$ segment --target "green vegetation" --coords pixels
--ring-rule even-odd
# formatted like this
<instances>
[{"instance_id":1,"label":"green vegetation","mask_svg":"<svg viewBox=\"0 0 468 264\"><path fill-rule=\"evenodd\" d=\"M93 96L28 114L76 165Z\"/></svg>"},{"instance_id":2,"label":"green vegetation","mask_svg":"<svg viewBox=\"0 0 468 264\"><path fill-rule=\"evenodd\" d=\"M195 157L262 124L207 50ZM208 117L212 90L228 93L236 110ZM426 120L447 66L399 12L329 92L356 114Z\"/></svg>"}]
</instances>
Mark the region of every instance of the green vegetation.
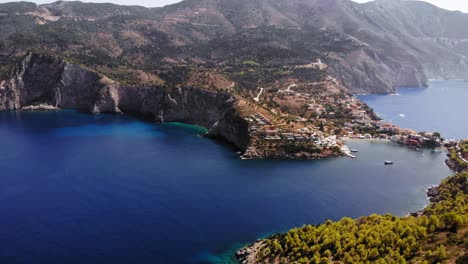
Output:
<instances>
[{"instance_id":1,"label":"green vegetation","mask_svg":"<svg viewBox=\"0 0 468 264\"><path fill-rule=\"evenodd\" d=\"M258 67L261 65L255 61L251 60L247 60L243 62L242 63L243 66L254 67Z\"/></svg>"},{"instance_id":2,"label":"green vegetation","mask_svg":"<svg viewBox=\"0 0 468 264\"><path fill-rule=\"evenodd\" d=\"M460 145L460 149L461 149L463 153L468 153L468 141L463 141L465 142L461 142Z\"/></svg>"},{"instance_id":3,"label":"green vegetation","mask_svg":"<svg viewBox=\"0 0 468 264\"><path fill-rule=\"evenodd\" d=\"M10 2L8 3L4 3L0 5L0 13L14 13L12 14L18 13L34 12L37 8L35 4L31 2Z\"/></svg>"},{"instance_id":4,"label":"green vegetation","mask_svg":"<svg viewBox=\"0 0 468 264\"><path fill-rule=\"evenodd\" d=\"M335 222L329 220L324 224L317 226L308 225L291 230L285 234L274 236L266 240L257 257L259 263L364 263L440 263L449 262L464 263L468 257L464 254L468 249L468 173L459 173L443 181L437 190L437 195L432 198L432 203L424 210L420 216L397 217L390 215L372 215L355 220L348 218Z\"/></svg>"},{"instance_id":5,"label":"green vegetation","mask_svg":"<svg viewBox=\"0 0 468 264\"><path fill-rule=\"evenodd\" d=\"M9 77L16 64L19 59L17 57L13 56L9 56L0 54L0 81L5 80ZM0 44L0 50L2 46Z\"/></svg>"}]
</instances>

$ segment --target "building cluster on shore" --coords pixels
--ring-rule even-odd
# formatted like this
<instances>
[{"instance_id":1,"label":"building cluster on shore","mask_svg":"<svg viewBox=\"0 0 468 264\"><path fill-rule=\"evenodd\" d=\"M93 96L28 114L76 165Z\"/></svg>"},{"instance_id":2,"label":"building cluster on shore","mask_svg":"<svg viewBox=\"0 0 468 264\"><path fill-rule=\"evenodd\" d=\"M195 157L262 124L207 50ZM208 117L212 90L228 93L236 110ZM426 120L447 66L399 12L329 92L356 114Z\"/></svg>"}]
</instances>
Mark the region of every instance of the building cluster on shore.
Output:
<instances>
[{"instance_id":1,"label":"building cluster on shore","mask_svg":"<svg viewBox=\"0 0 468 264\"><path fill-rule=\"evenodd\" d=\"M310 153L329 153L332 157L338 152L342 155L353 156L350 149L345 146L341 139L352 138L371 140L373 139L386 140L415 148L436 148L454 144L454 141L444 140L439 133L417 132L411 129L401 128L391 123L380 120L376 114L364 103L354 96L342 90L337 82L331 77L321 82L313 83L297 83L297 80L291 79L264 90L261 100L257 101L264 109L258 108L243 117L249 124L249 132L251 143L246 153L254 158L262 157L267 155L258 155L254 153L270 153L291 155L295 152L299 154ZM325 158L324 154L318 158ZM316 158L313 154L310 158Z\"/></svg>"},{"instance_id":2,"label":"building cluster on shore","mask_svg":"<svg viewBox=\"0 0 468 264\"><path fill-rule=\"evenodd\" d=\"M316 83L310 83L299 86L294 83L290 85L285 89L278 90L274 99L279 103L290 102L301 102L297 107L300 108L307 108L306 118L302 117L296 121L302 122L313 121L309 118L340 118L345 117L368 118L368 113L365 104L352 95L344 92L339 87L339 85L335 79L328 77L325 81Z\"/></svg>"},{"instance_id":3,"label":"building cluster on shore","mask_svg":"<svg viewBox=\"0 0 468 264\"><path fill-rule=\"evenodd\" d=\"M348 136L346 137L362 139L382 139L414 147L439 147L451 141L447 140L443 140L439 133L419 132L419 133L411 129L404 129L387 122L361 119L359 120L355 120L351 123L345 123L345 130ZM359 133L359 131L368 131L368 133Z\"/></svg>"},{"instance_id":4,"label":"building cluster on shore","mask_svg":"<svg viewBox=\"0 0 468 264\"><path fill-rule=\"evenodd\" d=\"M277 141L304 142L313 142L317 147L331 148L336 147L339 143L336 136L325 136L323 132L319 131L314 127L305 127L299 128L293 131L279 128L272 124L269 119L261 114L257 113L245 118L245 120L249 122L250 126L250 133L252 137L258 140Z\"/></svg>"}]
</instances>

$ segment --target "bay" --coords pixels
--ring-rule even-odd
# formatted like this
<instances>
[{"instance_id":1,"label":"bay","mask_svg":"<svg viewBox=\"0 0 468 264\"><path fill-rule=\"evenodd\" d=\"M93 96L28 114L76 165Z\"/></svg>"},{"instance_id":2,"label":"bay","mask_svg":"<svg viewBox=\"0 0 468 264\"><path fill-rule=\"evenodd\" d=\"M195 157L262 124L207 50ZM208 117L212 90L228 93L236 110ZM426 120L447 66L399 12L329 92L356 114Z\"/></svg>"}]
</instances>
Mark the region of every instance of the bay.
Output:
<instances>
[{"instance_id":1,"label":"bay","mask_svg":"<svg viewBox=\"0 0 468 264\"><path fill-rule=\"evenodd\" d=\"M429 81L429 88L397 88L397 94L391 95L362 95L358 97L373 108L380 117L401 127L413 129L417 131L440 132L443 137L451 139L463 139L468 138L468 124L466 115L468 112L468 82L452 80L442 81Z\"/></svg>"},{"instance_id":2,"label":"bay","mask_svg":"<svg viewBox=\"0 0 468 264\"><path fill-rule=\"evenodd\" d=\"M45 113L17 112L0 112L0 263L230 263L233 250L243 244L264 236L306 224L319 224L328 219L337 220L345 216L354 218L374 213L404 215L421 209L428 204L425 192L427 187L437 184L451 173L444 164L445 153L419 152L390 143L366 141L349 141L349 146L360 150L357 159L341 158L317 161L242 161L230 148L201 136L203 129L183 124L152 124L124 115L89 115L71 111ZM383 162L388 159L395 161L395 166L384 166Z\"/></svg>"}]
</instances>

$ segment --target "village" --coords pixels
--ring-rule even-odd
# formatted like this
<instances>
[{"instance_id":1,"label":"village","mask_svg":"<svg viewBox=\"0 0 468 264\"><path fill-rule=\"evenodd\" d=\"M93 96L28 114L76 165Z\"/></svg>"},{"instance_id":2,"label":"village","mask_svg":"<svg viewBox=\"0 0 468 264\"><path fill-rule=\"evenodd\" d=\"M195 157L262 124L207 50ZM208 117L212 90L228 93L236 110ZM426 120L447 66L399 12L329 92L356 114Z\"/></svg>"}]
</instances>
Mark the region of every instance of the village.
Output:
<instances>
[{"instance_id":1,"label":"village","mask_svg":"<svg viewBox=\"0 0 468 264\"><path fill-rule=\"evenodd\" d=\"M315 143L319 147L332 148L337 146L337 136L324 136L324 133L315 129L310 128L306 127L300 128L295 131L291 131L283 130L272 125L268 118L260 114L255 114L248 117L245 119L251 124L250 131L252 136L261 139L272 141L282 140L291 141L297 141L301 142L310 141Z\"/></svg>"},{"instance_id":2,"label":"village","mask_svg":"<svg viewBox=\"0 0 468 264\"><path fill-rule=\"evenodd\" d=\"M347 134L346 138L365 139L373 139L388 140L397 143L417 148L427 147L428 148L437 148L442 146L445 144L453 143L453 140L443 140L439 133L421 132L417 132L411 129L404 129L390 123L382 121L354 120L352 123L345 123L345 130ZM360 131L368 131L368 133L360 133Z\"/></svg>"},{"instance_id":3,"label":"village","mask_svg":"<svg viewBox=\"0 0 468 264\"><path fill-rule=\"evenodd\" d=\"M263 97L258 96L253 100L269 110L269 114L258 112L249 115L244 118L249 124L250 135L255 143L248 153L258 151L262 144L290 145L292 144L313 145L320 150L338 150L343 154L354 157L342 141L348 139L385 140L409 146L417 149L422 148L437 148L447 144L453 144L453 141L442 139L439 133L429 133L423 132L419 133L410 129L404 129L390 123L381 120L369 107L354 96L341 90L333 78L328 78L325 82L304 84L300 85L293 83L282 89L270 90L262 88ZM276 118L271 118L272 114Z\"/></svg>"}]
</instances>

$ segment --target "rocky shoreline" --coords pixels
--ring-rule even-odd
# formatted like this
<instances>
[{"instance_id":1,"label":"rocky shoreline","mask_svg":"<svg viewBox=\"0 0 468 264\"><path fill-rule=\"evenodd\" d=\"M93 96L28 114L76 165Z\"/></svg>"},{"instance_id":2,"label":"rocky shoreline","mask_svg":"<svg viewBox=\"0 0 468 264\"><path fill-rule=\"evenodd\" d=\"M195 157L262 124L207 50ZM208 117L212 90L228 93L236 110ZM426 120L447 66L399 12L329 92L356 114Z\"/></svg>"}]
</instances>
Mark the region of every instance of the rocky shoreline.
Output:
<instances>
[{"instance_id":1,"label":"rocky shoreline","mask_svg":"<svg viewBox=\"0 0 468 264\"><path fill-rule=\"evenodd\" d=\"M59 108L51 105L41 104L39 105L34 105L23 107L20 109L23 111L57 111L61 109Z\"/></svg>"},{"instance_id":2,"label":"rocky shoreline","mask_svg":"<svg viewBox=\"0 0 468 264\"><path fill-rule=\"evenodd\" d=\"M250 142L247 122L240 116L236 108L236 98L227 92L207 90L193 87L179 87L175 88L159 87L132 87L124 86L102 75L53 56L35 53L30 53L18 65L9 78L0 89L0 111L18 110L35 111L49 111L61 109L73 109L95 114L104 113L128 113L140 115L158 122L183 122L205 127L209 130L208 135L212 137L220 138L244 152Z\"/></svg>"},{"instance_id":3,"label":"rocky shoreline","mask_svg":"<svg viewBox=\"0 0 468 264\"><path fill-rule=\"evenodd\" d=\"M235 253L235 256L239 263L244 264L255 264L256 262L256 256L259 251L263 245L263 241L259 239L254 243L242 248Z\"/></svg>"},{"instance_id":4,"label":"rocky shoreline","mask_svg":"<svg viewBox=\"0 0 468 264\"><path fill-rule=\"evenodd\" d=\"M468 166L468 162L467 164L463 159L462 163L456 161L452 156L452 151L455 151L455 155L461 155L456 152L456 148L459 146L456 146L455 149L449 149L449 153L447 154L448 158L446 161L446 164L452 171L457 172L461 172L467 170ZM460 158L459 156L458 158Z\"/></svg>"},{"instance_id":5,"label":"rocky shoreline","mask_svg":"<svg viewBox=\"0 0 468 264\"><path fill-rule=\"evenodd\" d=\"M461 169L450 157L445 161L446 164L452 171L456 172L460 172L461 170ZM449 157L449 154L448 155Z\"/></svg>"}]
</instances>

